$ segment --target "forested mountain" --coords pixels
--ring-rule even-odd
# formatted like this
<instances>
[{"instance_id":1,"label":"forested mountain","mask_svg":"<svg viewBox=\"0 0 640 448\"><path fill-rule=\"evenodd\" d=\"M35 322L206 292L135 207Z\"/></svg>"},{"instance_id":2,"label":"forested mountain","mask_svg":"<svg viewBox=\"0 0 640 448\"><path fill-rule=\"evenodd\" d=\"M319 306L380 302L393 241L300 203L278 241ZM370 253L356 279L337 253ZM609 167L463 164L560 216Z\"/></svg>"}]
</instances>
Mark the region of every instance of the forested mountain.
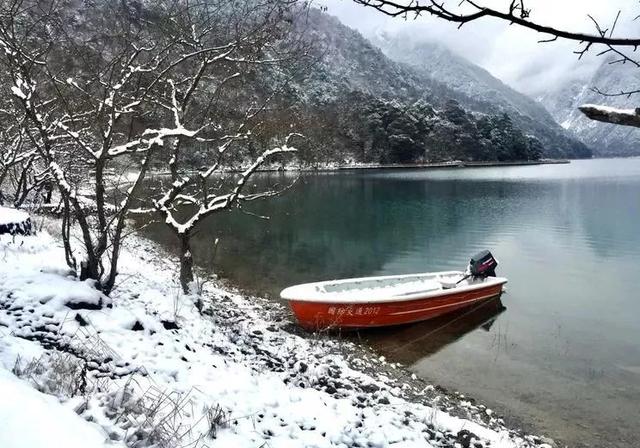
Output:
<instances>
[{"instance_id":1,"label":"forested mountain","mask_svg":"<svg viewBox=\"0 0 640 448\"><path fill-rule=\"evenodd\" d=\"M488 73L436 46L403 49L397 41L385 40L385 50L399 60L395 61L364 37L318 9L275 2L279 7L253 6L251 2L209 1L203 3L203 17L215 24L207 35L221 55L208 59L200 55L202 43L197 38L187 39L180 36L190 27L170 17L173 2L119 3L106 0L90 4L77 0L62 3L55 13L72 19L69 31L52 30L47 42L39 42L50 57L50 64L61 77L38 72L32 93L21 91L22 79L14 80L12 70L4 72L6 97L14 99L13 108L30 95L42 99L34 116L63 115L49 126L57 128L64 119L79 127L65 132L61 154L68 158L64 163L91 162L97 152L86 148L117 142L124 145L124 165L140 154L126 150L129 138L137 132L141 134L140 142L147 142L145 129L154 129L161 134L177 116L200 133L178 157L183 168L204 167L218 159L218 166L235 167L238 163L246 165L268 149L278 145L290 132L303 135L295 141L297 155L285 154L278 163L321 165L329 163L406 163L457 160L529 160L544 157L589 157L591 151L583 144L567 136L543 108L499 82ZM131 56L121 50L122 42L110 35L110 29L118 24L129 30L145 29L134 37L142 42L169 39L188 47L175 65L155 75L163 81L154 81L150 74L166 60L158 46L142 46ZM115 134L104 141L103 125L92 119L79 126L90 114L81 108L88 97L92 108L97 98L103 97L107 85L122 102L123 114L109 101L107 106L118 110L116 124L105 123ZM158 145L150 162L158 170L166 160L174 160L172 145ZM101 80L104 70L125 70L114 74L132 82L128 93L115 80ZM140 67L129 67L123 62L126 57L143 58ZM76 107L64 115L55 102ZM144 27L150 19L161 25L150 30ZM91 112L103 119L105 108ZM233 38L240 30L251 38ZM228 47L234 51L230 57L221 50ZM10 87L17 82L19 96ZM142 82L149 82L149 88L140 87ZM81 114L82 120L67 115ZM83 172L75 169L69 176Z\"/></svg>"},{"instance_id":2,"label":"forested mountain","mask_svg":"<svg viewBox=\"0 0 640 448\"><path fill-rule=\"evenodd\" d=\"M386 33L381 33L373 37L373 42L380 47L387 56L396 61L407 64L436 83L443 83L448 89L431 87L433 91L445 97L453 98L466 108L475 112L489 114L507 113L517 128L539 139L545 148L545 155L555 157L563 155L571 157L581 157L588 156L589 152L561 127L541 104L508 86L484 69L455 54L442 44L434 42L419 42L402 34L391 36Z\"/></svg>"},{"instance_id":3,"label":"forested mountain","mask_svg":"<svg viewBox=\"0 0 640 448\"><path fill-rule=\"evenodd\" d=\"M562 126L573 132L585 143L594 149L597 155L604 156L617 156L640 155L640 129L599 122L587 119L578 109L579 105L591 103L600 104L626 109L635 107L634 95L629 98L625 95L613 97L605 97L592 90L597 88L604 92L617 93L624 91L635 90L640 84L640 70L636 67L629 64L610 64L611 60L604 58L600 66L590 75L571 80L550 90L539 98L540 102L548 109Z\"/></svg>"},{"instance_id":4,"label":"forested mountain","mask_svg":"<svg viewBox=\"0 0 640 448\"><path fill-rule=\"evenodd\" d=\"M304 162L313 163L331 161L401 163L453 160L503 160L536 159L542 157L588 157L592 154L585 145L568 135L539 104L507 87L487 72L437 47L432 50L440 55L436 58L423 54L428 48L416 48L395 62L376 46L357 32L341 24L335 17L312 9L296 26L314 46L315 62L309 71L299 70L296 74L280 72L280 78L293 77L279 103L280 127L290 121L308 137L308 144L300 154Z\"/></svg>"}]
</instances>

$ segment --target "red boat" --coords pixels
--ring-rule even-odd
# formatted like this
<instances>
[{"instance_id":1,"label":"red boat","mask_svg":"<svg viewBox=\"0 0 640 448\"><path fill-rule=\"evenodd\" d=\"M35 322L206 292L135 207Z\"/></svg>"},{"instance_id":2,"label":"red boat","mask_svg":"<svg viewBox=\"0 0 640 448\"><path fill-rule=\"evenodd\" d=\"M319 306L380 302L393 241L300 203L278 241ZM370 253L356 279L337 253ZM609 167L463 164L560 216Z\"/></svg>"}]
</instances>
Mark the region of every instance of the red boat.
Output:
<instances>
[{"instance_id":1,"label":"red boat","mask_svg":"<svg viewBox=\"0 0 640 448\"><path fill-rule=\"evenodd\" d=\"M466 272L452 271L392 276L357 278L302 284L283 289L281 297L287 300L300 325L311 330L333 328L352 329L398 325L426 320L473 305L501 294L507 278L495 277L496 261L489 251L483 251L471 259L470 265Z\"/></svg>"}]
</instances>

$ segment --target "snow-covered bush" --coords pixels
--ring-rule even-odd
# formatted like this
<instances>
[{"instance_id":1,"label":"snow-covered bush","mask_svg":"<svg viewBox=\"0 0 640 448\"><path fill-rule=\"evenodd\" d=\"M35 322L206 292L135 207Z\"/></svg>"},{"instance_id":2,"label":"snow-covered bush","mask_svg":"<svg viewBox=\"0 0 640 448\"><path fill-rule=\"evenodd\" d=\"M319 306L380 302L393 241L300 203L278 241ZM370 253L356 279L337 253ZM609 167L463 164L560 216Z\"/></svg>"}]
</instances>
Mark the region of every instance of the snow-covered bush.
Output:
<instances>
[{"instance_id":1,"label":"snow-covered bush","mask_svg":"<svg viewBox=\"0 0 640 448\"><path fill-rule=\"evenodd\" d=\"M207 434L209 438L216 439L217 435L219 429L228 427L230 417L230 413L226 411L219 405L213 406L207 406L205 414L207 418L208 428Z\"/></svg>"},{"instance_id":2,"label":"snow-covered bush","mask_svg":"<svg viewBox=\"0 0 640 448\"><path fill-rule=\"evenodd\" d=\"M41 392L53 395L63 399L85 394L87 386L87 374L86 363L73 355L55 350L51 350L38 358L25 362L18 356L12 371L18 377L28 380Z\"/></svg>"}]
</instances>

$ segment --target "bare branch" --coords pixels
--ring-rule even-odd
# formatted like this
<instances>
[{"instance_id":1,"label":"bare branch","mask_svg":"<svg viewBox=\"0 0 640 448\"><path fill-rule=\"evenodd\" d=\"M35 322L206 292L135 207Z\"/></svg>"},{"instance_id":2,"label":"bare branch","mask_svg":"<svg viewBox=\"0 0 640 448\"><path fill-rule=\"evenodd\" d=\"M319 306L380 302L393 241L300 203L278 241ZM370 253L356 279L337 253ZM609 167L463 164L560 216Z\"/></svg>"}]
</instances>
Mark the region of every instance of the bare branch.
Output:
<instances>
[{"instance_id":1,"label":"bare branch","mask_svg":"<svg viewBox=\"0 0 640 448\"><path fill-rule=\"evenodd\" d=\"M455 12L445 7L444 3L439 3L434 0L429 0L424 3L413 1L407 4L400 3L392 0L352 0L356 3L373 8L388 16L395 17L407 17L408 13L418 16L425 13L430 14L441 19L463 25L467 23L489 17L497 19L545 34L582 43L601 44L615 46L636 47L640 45L640 38L615 38L611 36L607 36L599 30L598 34L590 34L573 32L545 25L529 20L530 11L524 8L523 2L518 2L518 6L513 6L517 3L512 2L508 12L504 12L478 4L469 0L462 0L461 4L466 4L474 8L474 12L466 14ZM519 15L515 11L520 11Z\"/></svg>"}]
</instances>

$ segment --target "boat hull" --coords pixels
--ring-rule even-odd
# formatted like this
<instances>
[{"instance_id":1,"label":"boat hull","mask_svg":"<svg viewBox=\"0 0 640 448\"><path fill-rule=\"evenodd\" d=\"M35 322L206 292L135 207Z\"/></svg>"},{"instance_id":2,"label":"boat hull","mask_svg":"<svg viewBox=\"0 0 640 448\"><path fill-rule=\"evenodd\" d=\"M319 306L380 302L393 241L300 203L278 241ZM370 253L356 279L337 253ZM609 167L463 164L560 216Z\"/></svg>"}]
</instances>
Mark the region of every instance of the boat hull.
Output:
<instances>
[{"instance_id":1,"label":"boat hull","mask_svg":"<svg viewBox=\"0 0 640 448\"><path fill-rule=\"evenodd\" d=\"M338 303L334 301L310 301L289 299L289 304L299 324L306 329L315 330L333 328L353 329L400 325L431 319L441 315L468 307L501 294L504 284L493 284L485 287L468 290L445 290L439 295L400 301L388 300L363 301L359 303Z\"/></svg>"}]
</instances>

